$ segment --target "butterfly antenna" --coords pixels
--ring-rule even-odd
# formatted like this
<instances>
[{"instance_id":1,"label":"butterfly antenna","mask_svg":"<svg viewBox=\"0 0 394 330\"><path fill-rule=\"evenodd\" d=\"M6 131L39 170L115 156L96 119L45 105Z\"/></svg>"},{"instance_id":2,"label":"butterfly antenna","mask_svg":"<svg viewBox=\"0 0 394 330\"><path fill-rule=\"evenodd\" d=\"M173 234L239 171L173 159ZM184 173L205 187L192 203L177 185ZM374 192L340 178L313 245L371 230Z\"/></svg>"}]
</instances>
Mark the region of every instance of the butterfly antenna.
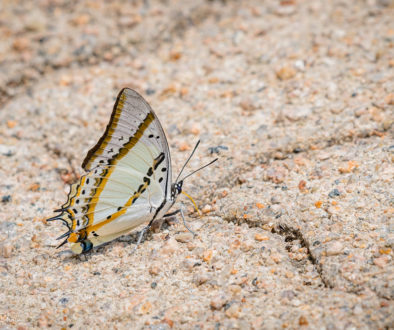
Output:
<instances>
[{"instance_id":1,"label":"butterfly antenna","mask_svg":"<svg viewBox=\"0 0 394 330\"><path fill-rule=\"evenodd\" d=\"M209 166L218 160L218 158L217 158L213 160L207 164L203 166L192 172L184 177L181 181L183 181L187 178L199 171L207 167L208 166Z\"/></svg>"},{"instance_id":2,"label":"butterfly antenna","mask_svg":"<svg viewBox=\"0 0 394 330\"><path fill-rule=\"evenodd\" d=\"M186 161L177 177L175 181L176 182L178 182L178 180L186 166L194 154L196 150L200 143L200 141L199 139L195 146L192 152Z\"/></svg>"}]
</instances>

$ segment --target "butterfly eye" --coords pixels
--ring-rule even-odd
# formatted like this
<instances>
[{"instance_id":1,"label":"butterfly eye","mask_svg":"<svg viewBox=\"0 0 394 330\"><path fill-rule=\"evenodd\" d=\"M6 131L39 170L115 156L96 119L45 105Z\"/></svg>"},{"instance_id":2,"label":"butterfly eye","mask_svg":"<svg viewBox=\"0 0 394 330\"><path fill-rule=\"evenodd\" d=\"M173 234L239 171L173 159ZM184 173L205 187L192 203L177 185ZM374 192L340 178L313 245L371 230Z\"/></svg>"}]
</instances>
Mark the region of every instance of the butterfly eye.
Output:
<instances>
[{"instance_id":1,"label":"butterfly eye","mask_svg":"<svg viewBox=\"0 0 394 330\"><path fill-rule=\"evenodd\" d=\"M183 181L179 181L181 182L177 183L176 188L179 195L182 191Z\"/></svg>"}]
</instances>

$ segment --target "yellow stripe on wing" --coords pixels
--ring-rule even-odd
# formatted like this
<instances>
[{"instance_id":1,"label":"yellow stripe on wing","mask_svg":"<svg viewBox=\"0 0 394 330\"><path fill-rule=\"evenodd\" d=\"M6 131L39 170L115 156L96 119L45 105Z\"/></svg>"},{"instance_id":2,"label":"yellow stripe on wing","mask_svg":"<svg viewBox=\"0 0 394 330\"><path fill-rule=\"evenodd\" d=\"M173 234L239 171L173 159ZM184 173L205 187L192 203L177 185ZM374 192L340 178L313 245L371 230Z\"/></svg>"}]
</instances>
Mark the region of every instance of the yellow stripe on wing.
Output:
<instances>
[{"instance_id":1,"label":"yellow stripe on wing","mask_svg":"<svg viewBox=\"0 0 394 330\"><path fill-rule=\"evenodd\" d=\"M126 94L122 91L118 97L113 110L110 121L103 135L95 146L89 151L82 164L82 169L89 170L91 166L95 159L101 155L111 139L110 135L114 133L115 131L126 100Z\"/></svg>"}]
</instances>

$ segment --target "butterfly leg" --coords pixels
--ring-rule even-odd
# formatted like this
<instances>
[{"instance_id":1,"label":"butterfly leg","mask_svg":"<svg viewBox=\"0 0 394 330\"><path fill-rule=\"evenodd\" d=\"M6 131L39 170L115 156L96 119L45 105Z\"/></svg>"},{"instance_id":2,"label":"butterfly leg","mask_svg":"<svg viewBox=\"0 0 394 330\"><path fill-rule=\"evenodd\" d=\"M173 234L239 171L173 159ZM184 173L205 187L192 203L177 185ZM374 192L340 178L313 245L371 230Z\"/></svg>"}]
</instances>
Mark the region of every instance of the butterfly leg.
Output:
<instances>
[{"instance_id":1,"label":"butterfly leg","mask_svg":"<svg viewBox=\"0 0 394 330\"><path fill-rule=\"evenodd\" d=\"M193 234L193 238L194 237L198 235L190 229L187 224L183 213L183 209L182 208L178 209L180 210L180 213L183 220L183 223L187 230L192 234Z\"/></svg>"},{"instance_id":2,"label":"butterfly leg","mask_svg":"<svg viewBox=\"0 0 394 330\"><path fill-rule=\"evenodd\" d=\"M198 235L197 234L191 230L187 224L183 213L183 209L181 208L173 212L167 214L163 216L164 218L172 216L177 214L180 213L183 220L183 223L186 228L189 232L193 234L194 237Z\"/></svg>"},{"instance_id":3,"label":"butterfly leg","mask_svg":"<svg viewBox=\"0 0 394 330\"><path fill-rule=\"evenodd\" d=\"M135 247L132 253L132 254L136 251L138 247L141 242L144 235L152 226L152 225L156 219L155 220L155 216L149 223L147 226L142 229L139 236Z\"/></svg>"},{"instance_id":4,"label":"butterfly leg","mask_svg":"<svg viewBox=\"0 0 394 330\"><path fill-rule=\"evenodd\" d=\"M132 254L134 254L141 242L144 235L149 229L151 225L152 224L148 224L147 226L142 229L138 238L135 248L133 249Z\"/></svg>"}]
</instances>

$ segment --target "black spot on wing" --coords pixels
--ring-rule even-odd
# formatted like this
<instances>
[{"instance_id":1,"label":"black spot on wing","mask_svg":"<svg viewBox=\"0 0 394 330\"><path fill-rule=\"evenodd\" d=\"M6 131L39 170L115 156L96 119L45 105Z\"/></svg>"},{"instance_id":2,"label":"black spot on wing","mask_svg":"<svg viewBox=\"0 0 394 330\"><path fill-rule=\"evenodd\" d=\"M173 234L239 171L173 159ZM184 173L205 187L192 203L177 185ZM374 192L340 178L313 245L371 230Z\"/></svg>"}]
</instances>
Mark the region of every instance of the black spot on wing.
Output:
<instances>
[{"instance_id":1,"label":"black spot on wing","mask_svg":"<svg viewBox=\"0 0 394 330\"><path fill-rule=\"evenodd\" d=\"M156 170L160 164L164 161L165 157L164 153L162 152L154 161L154 169Z\"/></svg>"},{"instance_id":2,"label":"black spot on wing","mask_svg":"<svg viewBox=\"0 0 394 330\"><path fill-rule=\"evenodd\" d=\"M153 174L153 169L154 168L150 167L147 173L148 176L152 176Z\"/></svg>"}]
</instances>

